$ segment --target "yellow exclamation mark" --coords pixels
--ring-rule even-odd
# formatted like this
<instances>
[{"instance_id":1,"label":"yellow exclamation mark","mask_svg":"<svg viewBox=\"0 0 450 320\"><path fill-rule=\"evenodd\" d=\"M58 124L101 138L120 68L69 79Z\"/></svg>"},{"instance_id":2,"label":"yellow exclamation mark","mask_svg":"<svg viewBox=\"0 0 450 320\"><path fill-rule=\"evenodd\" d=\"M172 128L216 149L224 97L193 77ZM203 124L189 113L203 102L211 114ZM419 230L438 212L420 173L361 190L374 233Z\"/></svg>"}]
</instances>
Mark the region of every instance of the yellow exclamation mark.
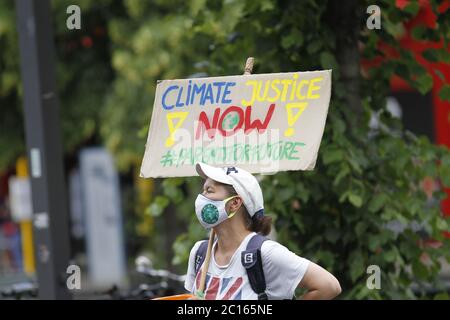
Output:
<instances>
[{"instance_id":1,"label":"yellow exclamation mark","mask_svg":"<svg viewBox=\"0 0 450 320\"><path fill-rule=\"evenodd\" d=\"M295 128L294 130L293 126L305 109L307 105L307 102L301 102L297 103L290 103L286 104L287 116L288 124L289 128L285 130L284 135L285 137L289 137L293 135L295 132ZM292 111L292 109L298 109L297 113L294 115Z\"/></svg>"},{"instance_id":2,"label":"yellow exclamation mark","mask_svg":"<svg viewBox=\"0 0 450 320\"><path fill-rule=\"evenodd\" d=\"M165 144L166 147L170 147L175 143L174 136L175 133L177 129L181 127L182 124L186 118L189 113L190 112L172 112L167 114L167 122L169 130L169 137L166 139ZM178 119L178 121L174 126L174 119Z\"/></svg>"}]
</instances>

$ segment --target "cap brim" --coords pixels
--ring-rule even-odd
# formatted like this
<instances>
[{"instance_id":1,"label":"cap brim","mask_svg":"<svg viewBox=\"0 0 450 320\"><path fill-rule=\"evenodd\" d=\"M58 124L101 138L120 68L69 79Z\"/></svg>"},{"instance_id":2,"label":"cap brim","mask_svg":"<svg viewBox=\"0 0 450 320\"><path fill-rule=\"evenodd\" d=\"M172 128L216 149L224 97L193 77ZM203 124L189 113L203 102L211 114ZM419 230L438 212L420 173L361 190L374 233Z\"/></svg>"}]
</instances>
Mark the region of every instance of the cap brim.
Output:
<instances>
[{"instance_id":1,"label":"cap brim","mask_svg":"<svg viewBox=\"0 0 450 320\"><path fill-rule=\"evenodd\" d=\"M196 164L196 170L199 175L200 176L205 179L209 178L215 181L226 184L232 184L232 182L231 178L227 175L223 169L211 166L207 164L200 162Z\"/></svg>"}]
</instances>

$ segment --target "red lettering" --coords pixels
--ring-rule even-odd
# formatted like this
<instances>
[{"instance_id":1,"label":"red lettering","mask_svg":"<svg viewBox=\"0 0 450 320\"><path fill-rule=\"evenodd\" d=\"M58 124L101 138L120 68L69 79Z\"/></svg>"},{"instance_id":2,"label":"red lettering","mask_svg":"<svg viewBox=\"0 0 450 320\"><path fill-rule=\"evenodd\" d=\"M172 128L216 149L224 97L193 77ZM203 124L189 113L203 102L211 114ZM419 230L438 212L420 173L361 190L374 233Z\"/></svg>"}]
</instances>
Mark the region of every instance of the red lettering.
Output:
<instances>
[{"instance_id":1,"label":"red lettering","mask_svg":"<svg viewBox=\"0 0 450 320\"><path fill-rule=\"evenodd\" d=\"M232 135L244 125L244 133L247 134L255 129L260 133L262 133L266 130L271 119L275 108L275 104L271 104L263 122L259 119L251 120L252 106L248 106L245 110L245 114L242 108L235 106L229 106L220 116L220 108L216 108L213 116L212 125L205 111L202 111L199 115L195 136L196 141L201 138L204 131L206 131L209 139L213 139L215 136L217 131L219 131L221 135L226 137ZM226 116L235 111L239 117L239 121L233 129L226 131L223 127L223 122Z\"/></svg>"},{"instance_id":2,"label":"red lettering","mask_svg":"<svg viewBox=\"0 0 450 320\"><path fill-rule=\"evenodd\" d=\"M252 130L256 128L258 131L258 133L263 133L266 129L270 121L273 114L275 108L275 104L271 104L265 119L263 123L258 119L257 119L252 122L251 121L251 106L247 106L245 113L245 134L247 134Z\"/></svg>"},{"instance_id":3,"label":"red lettering","mask_svg":"<svg viewBox=\"0 0 450 320\"><path fill-rule=\"evenodd\" d=\"M217 108L214 113L212 127L206 113L202 111L199 116L197 128L195 138L195 140L198 140L201 136L205 128L207 133L210 139L214 138L216 131L220 113L220 108ZM203 124L203 127L200 125Z\"/></svg>"}]
</instances>

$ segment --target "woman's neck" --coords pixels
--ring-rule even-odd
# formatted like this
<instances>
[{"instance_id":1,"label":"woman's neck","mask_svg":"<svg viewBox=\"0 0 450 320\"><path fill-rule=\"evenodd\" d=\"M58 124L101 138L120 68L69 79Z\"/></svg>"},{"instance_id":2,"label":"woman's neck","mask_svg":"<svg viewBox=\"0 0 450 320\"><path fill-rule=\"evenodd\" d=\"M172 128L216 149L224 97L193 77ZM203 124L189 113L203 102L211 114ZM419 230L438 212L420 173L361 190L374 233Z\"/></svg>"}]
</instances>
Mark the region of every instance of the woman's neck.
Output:
<instances>
[{"instance_id":1,"label":"woman's neck","mask_svg":"<svg viewBox=\"0 0 450 320\"><path fill-rule=\"evenodd\" d=\"M235 251L239 246L246 236L252 232L245 228L238 225L232 226L230 223L225 225L221 225L214 228L218 238L217 250L223 253L230 253Z\"/></svg>"}]
</instances>

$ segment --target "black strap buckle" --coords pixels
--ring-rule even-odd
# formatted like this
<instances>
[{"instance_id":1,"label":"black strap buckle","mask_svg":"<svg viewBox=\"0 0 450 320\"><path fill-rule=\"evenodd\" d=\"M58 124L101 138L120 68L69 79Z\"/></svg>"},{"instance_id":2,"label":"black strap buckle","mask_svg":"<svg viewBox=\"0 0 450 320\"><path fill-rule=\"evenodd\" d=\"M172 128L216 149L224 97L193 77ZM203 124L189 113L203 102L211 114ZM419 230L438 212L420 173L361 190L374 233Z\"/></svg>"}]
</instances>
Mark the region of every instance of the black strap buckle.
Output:
<instances>
[{"instance_id":1,"label":"black strap buckle","mask_svg":"<svg viewBox=\"0 0 450 320\"><path fill-rule=\"evenodd\" d=\"M258 295L258 300L268 300L268 297L266 293L264 292L260 293Z\"/></svg>"}]
</instances>

